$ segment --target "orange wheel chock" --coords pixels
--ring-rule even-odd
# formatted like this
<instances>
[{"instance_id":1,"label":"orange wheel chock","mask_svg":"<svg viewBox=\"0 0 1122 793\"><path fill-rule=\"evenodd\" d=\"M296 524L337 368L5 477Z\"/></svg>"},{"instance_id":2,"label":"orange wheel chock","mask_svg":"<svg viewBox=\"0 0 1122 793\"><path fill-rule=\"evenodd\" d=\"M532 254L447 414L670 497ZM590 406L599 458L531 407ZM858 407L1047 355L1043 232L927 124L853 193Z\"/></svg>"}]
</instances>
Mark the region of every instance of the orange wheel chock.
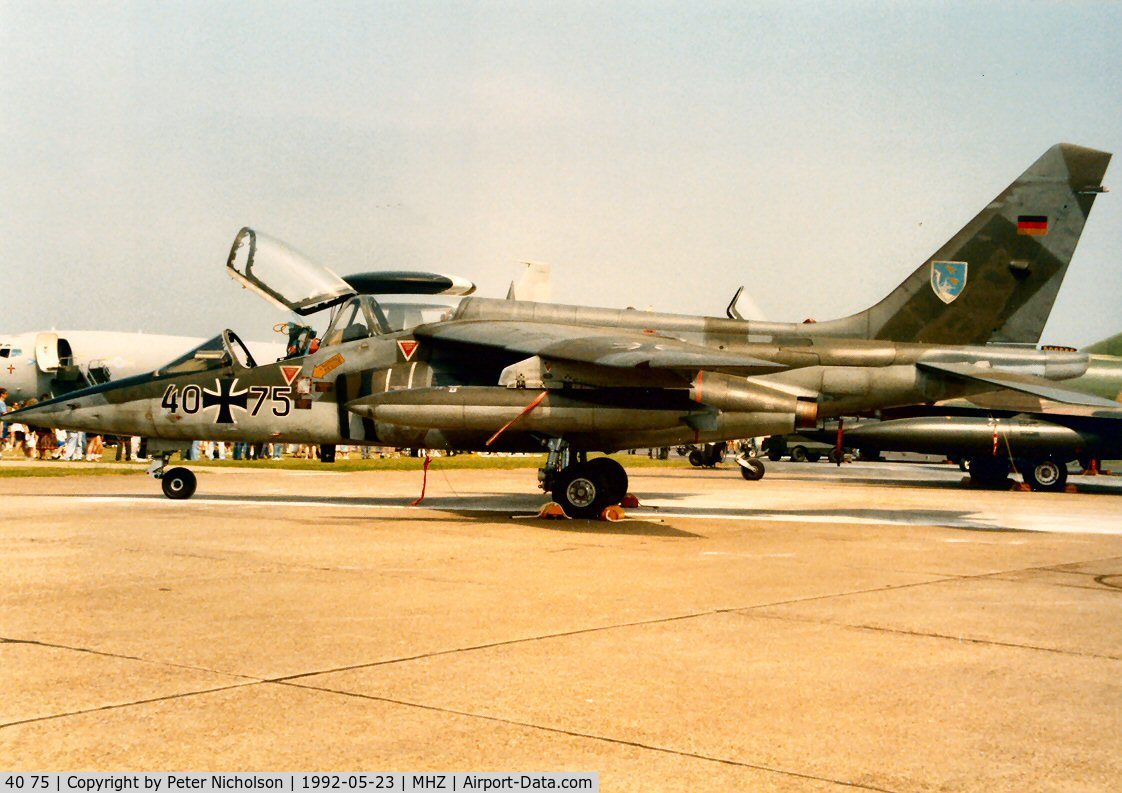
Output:
<instances>
[{"instance_id":1,"label":"orange wheel chock","mask_svg":"<svg viewBox=\"0 0 1122 793\"><path fill-rule=\"evenodd\" d=\"M601 519L610 522L614 522L622 520L627 516L623 508L619 505L610 505L605 507L600 514Z\"/></svg>"},{"instance_id":2,"label":"orange wheel chock","mask_svg":"<svg viewBox=\"0 0 1122 793\"><path fill-rule=\"evenodd\" d=\"M568 517L561 506L557 502L549 501L541 507L537 517L544 519L567 519Z\"/></svg>"}]
</instances>

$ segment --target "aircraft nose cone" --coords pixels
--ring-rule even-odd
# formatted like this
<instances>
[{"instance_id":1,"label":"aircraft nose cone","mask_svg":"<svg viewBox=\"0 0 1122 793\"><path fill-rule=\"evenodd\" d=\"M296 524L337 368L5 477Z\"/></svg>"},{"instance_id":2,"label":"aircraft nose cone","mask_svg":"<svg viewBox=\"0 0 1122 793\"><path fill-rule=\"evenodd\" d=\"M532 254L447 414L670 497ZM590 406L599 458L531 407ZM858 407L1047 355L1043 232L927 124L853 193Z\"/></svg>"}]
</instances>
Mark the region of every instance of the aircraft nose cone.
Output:
<instances>
[{"instance_id":1,"label":"aircraft nose cone","mask_svg":"<svg viewBox=\"0 0 1122 793\"><path fill-rule=\"evenodd\" d=\"M80 409L90 406L90 399L80 397L68 399L64 396L25 407L17 411L5 414L4 420L8 422L20 422L32 427L58 429L80 429L73 424L77 418L85 412Z\"/></svg>"},{"instance_id":2,"label":"aircraft nose cone","mask_svg":"<svg viewBox=\"0 0 1122 793\"><path fill-rule=\"evenodd\" d=\"M60 417L64 408L63 404L52 403L39 404L28 406L6 415L5 420L10 422L17 421L31 426L52 428L56 426L54 422Z\"/></svg>"}]
</instances>

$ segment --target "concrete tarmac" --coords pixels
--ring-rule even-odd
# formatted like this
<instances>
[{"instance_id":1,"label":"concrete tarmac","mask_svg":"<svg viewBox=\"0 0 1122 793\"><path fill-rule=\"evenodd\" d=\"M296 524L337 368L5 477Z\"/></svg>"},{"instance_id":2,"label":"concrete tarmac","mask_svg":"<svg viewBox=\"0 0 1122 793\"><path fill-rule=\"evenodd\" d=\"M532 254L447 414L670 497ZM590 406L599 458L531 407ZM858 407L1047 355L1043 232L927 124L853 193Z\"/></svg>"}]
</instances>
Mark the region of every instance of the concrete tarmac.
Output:
<instances>
[{"instance_id":1,"label":"concrete tarmac","mask_svg":"<svg viewBox=\"0 0 1122 793\"><path fill-rule=\"evenodd\" d=\"M679 468L631 470L632 488L645 504L620 523L538 520L533 471L443 471L435 461L422 506L407 506L420 493L420 472L323 472L199 469L199 493L189 502L168 502L147 477L1 478L0 486L0 770L599 771L603 790L1117 790L1122 769L1122 481L1075 478L1081 494L968 491L958 486L963 474L945 466L771 464L763 482L745 482L731 465L712 471Z\"/></svg>"}]
</instances>

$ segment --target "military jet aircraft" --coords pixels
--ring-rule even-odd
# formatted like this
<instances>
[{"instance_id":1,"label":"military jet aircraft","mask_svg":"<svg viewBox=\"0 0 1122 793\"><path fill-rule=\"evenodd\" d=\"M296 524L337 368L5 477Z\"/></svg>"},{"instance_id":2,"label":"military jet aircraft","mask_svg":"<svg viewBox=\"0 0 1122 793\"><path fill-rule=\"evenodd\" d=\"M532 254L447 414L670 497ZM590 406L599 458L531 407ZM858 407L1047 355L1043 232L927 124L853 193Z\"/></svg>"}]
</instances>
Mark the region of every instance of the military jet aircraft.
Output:
<instances>
[{"instance_id":1,"label":"military jet aircraft","mask_svg":"<svg viewBox=\"0 0 1122 793\"><path fill-rule=\"evenodd\" d=\"M247 228L238 234L226 265L237 279L302 315L337 306L317 352L259 365L235 333L230 330L149 374L77 392L14 414L29 424L145 436L167 496L186 499L195 491L195 476L186 468L165 469L170 455L195 439L379 445L465 450L550 452L539 481L571 517L592 517L627 494L627 472L609 457L585 458L588 452L711 441L784 432L815 424L820 417L946 398L1001 387L1083 403L1113 406L1116 402L1063 390L1051 381L1080 375L1089 364L1086 353L837 339L783 329L759 334L747 322L646 312L464 297L455 306L383 303L315 265L280 242Z\"/></svg>"},{"instance_id":2,"label":"military jet aircraft","mask_svg":"<svg viewBox=\"0 0 1122 793\"><path fill-rule=\"evenodd\" d=\"M1006 487L1010 473L1018 470L1033 490L1062 491L1067 481L1067 462L1077 460L1088 467L1091 460L1122 458L1122 410L1099 406L1074 405L1037 395L998 390L946 401L881 410L879 419L845 420L844 436L846 445L860 448L864 456L875 457L885 450L937 454L967 461L973 486ZM1087 348L1090 363L1084 375L1060 382L1061 387L1114 400L1122 399L1122 358L1097 354L1093 350L1110 349L1113 338ZM821 441L836 438L836 428L810 434Z\"/></svg>"}]
</instances>

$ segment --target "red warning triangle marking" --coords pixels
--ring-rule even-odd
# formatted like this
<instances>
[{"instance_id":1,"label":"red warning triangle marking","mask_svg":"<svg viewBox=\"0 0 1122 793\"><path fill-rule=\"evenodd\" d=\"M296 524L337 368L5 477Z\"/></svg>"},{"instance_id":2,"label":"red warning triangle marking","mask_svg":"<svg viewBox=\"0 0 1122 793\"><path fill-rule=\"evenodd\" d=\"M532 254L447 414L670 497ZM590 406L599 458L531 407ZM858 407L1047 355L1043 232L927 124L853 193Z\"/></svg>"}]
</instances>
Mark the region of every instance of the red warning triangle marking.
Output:
<instances>
[{"instance_id":1,"label":"red warning triangle marking","mask_svg":"<svg viewBox=\"0 0 1122 793\"><path fill-rule=\"evenodd\" d=\"M301 366L282 366L280 368L281 373L287 385L291 385L301 370Z\"/></svg>"},{"instance_id":2,"label":"red warning triangle marking","mask_svg":"<svg viewBox=\"0 0 1122 793\"><path fill-rule=\"evenodd\" d=\"M406 361L410 361L420 343L415 340L399 340L397 343Z\"/></svg>"}]
</instances>

